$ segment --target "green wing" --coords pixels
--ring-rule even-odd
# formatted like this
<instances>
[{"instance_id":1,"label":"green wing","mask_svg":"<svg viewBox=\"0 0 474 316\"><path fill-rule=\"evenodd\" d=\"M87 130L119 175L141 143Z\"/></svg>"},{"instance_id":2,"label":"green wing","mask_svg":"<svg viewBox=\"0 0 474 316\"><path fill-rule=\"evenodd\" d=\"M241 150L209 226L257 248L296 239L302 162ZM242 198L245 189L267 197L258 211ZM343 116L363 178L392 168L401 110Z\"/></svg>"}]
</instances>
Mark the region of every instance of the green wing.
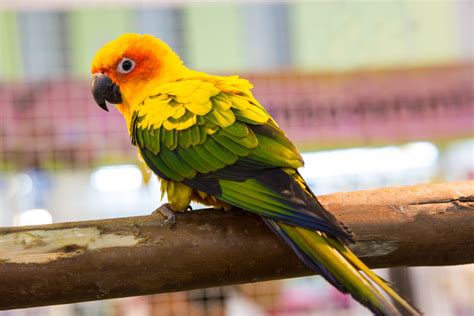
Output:
<instances>
[{"instance_id":1,"label":"green wing","mask_svg":"<svg viewBox=\"0 0 474 316\"><path fill-rule=\"evenodd\" d=\"M373 283L389 296L393 298L411 315L419 315L416 311L352 254L336 237L349 240L350 236L341 228L333 216L323 209L296 170L303 165L301 156L263 107L258 103L249 91L251 87L247 81L236 77L205 77L207 78L182 80L159 87L154 94L142 102L133 113L130 126L132 141L139 149L142 156L151 169L162 178L185 184L190 187L210 194L230 204L261 215L270 228L289 244L303 262L319 273L342 292L350 292L352 296L378 314L397 315L399 311L379 291Z\"/></svg>"},{"instance_id":2,"label":"green wing","mask_svg":"<svg viewBox=\"0 0 474 316\"><path fill-rule=\"evenodd\" d=\"M214 79L193 79L183 80L160 86L156 93L145 100L138 106L133 114L130 126L133 144L137 146L145 161L154 172L165 179L183 183L193 188L215 196L219 199L236 206L269 218L295 225L323 231L347 239L347 235L340 227L332 215L323 210L309 190L296 180L295 169L303 166L303 160L295 147L286 137L268 113L258 102L249 91L251 86L247 81L236 77L211 77Z\"/></svg>"}]
</instances>

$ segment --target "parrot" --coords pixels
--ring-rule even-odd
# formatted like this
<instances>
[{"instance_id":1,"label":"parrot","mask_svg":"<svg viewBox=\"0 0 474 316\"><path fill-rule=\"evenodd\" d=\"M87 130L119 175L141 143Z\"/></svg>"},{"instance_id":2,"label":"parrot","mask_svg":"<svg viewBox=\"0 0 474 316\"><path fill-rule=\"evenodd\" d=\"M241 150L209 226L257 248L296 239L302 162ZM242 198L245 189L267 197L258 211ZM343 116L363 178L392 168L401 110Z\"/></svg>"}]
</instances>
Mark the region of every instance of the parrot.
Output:
<instances>
[{"instance_id":1,"label":"parrot","mask_svg":"<svg viewBox=\"0 0 474 316\"><path fill-rule=\"evenodd\" d=\"M195 202L225 210L235 207L259 215L271 230L277 234L296 254L302 262L340 291L349 294L376 315L420 315L419 311L412 306L358 258L347 245L355 241L349 229L324 208L298 171L304 163L300 153L269 113L251 93L253 86L249 81L238 76L218 76L190 69L168 45L158 38L147 34L126 33L107 43L97 51L91 66L93 99L102 109L108 111L107 103L113 104L125 119L132 146L136 146L139 156L159 179L162 197L166 194L169 202L156 209L171 222L175 221L175 213L188 210L190 203Z\"/></svg>"}]
</instances>

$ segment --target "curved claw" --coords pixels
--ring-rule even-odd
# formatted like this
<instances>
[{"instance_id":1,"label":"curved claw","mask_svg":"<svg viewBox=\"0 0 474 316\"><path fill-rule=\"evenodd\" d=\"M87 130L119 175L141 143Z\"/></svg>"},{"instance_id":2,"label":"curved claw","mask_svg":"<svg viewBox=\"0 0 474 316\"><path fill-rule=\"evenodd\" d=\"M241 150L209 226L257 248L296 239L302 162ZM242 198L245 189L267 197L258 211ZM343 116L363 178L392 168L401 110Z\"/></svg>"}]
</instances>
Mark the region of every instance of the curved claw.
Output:
<instances>
[{"instance_id":1,"label":"curved claw","mask_svg":"<svg viewBox=\"0 0 474 316\"><path fill-rule=\"evenodd\" d=\"M165 203L156 209L152 214L153 215L160 213L165 219L165 223L166 222L170 224L170 229L173 228L176 223L176 215L174 211L171 208L169 203Z\"/></svg>"}]
</instances>

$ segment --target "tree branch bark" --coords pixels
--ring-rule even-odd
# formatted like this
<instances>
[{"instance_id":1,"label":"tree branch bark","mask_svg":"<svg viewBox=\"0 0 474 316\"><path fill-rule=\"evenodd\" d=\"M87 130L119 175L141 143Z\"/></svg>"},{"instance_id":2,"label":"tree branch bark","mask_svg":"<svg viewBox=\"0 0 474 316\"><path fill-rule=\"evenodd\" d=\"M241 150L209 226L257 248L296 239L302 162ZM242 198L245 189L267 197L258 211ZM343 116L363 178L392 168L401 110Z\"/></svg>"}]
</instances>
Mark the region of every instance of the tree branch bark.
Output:
<instances>
[{"instance_id":1,"label":"tree branch bark","mask_svg":"<svg viewBox=\"0 0 474 316\"><path fill-rule=\"evenodd\" d=\"M264 224L257 216L246 212L207 210L178 214L176 226L171 229L160 215L156 215L37 226L0 228L0 310L167 292L308 275L313 274L297 258ZM474 180L454 183L432 184L332 194L320 197L321 202L354 232L357 242L350 247L371 267L381 267L464 264L474 262Z\"/></svg>"}]
</instances>

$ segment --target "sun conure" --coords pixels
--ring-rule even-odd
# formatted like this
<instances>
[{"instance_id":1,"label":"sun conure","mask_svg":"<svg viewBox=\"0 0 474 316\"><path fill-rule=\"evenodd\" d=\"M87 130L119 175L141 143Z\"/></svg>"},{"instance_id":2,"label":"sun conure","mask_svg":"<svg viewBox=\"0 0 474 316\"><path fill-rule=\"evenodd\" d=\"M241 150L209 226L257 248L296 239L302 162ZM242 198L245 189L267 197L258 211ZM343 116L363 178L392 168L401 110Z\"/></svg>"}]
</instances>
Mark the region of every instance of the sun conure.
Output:
<instances>
[{"instance_id":1,"label":"sun conure","mask_svg":"<svg viewBox=\"0 0 474 316\"><path fill-rule=\"evenodd\" d=\"M301 260L342 292L350 294L374 313L381 315L420 314L358 259L345 244L352 241L351 235L318 201L297 170L303 166L303 160L297 149L251 92L252 84L237 76L214 76L187 68L176 54L164 42L150 35L124 34L101 48L92 62L92 92L95 100L100 107L107 111L106 101L115 105L124 116L132 142L147 165L161 179L161 191L167 194L169 202L158 209L172 220L171 211L184 211L192 201L227 209L233 206L260 215L267 225L291 247ZM390 299L398 303L397 307Z\"/></svg>"}]
</instances>

